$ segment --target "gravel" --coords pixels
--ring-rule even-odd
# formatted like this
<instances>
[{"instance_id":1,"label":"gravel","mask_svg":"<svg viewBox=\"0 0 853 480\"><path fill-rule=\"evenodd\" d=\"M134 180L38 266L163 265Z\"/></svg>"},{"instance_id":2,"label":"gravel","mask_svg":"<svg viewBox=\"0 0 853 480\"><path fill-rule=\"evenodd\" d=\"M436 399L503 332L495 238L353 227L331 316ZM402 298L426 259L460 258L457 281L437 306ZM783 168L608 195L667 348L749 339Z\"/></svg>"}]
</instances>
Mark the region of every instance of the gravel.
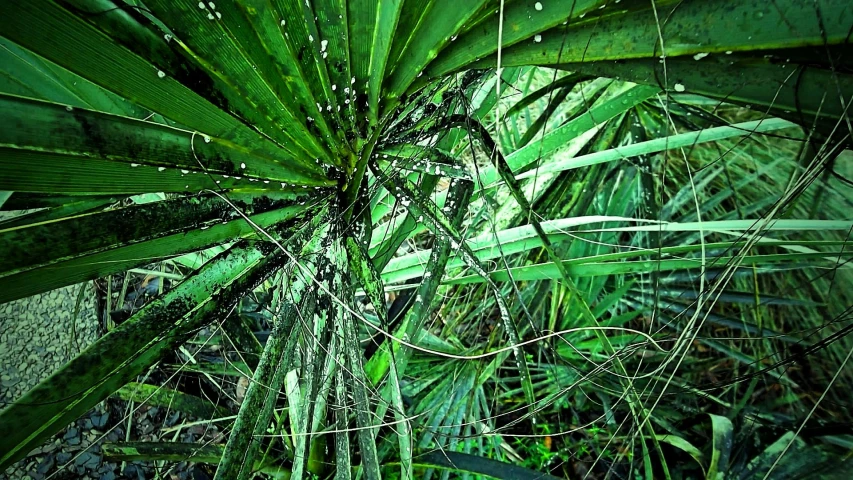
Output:
<instances>
[{"instance_id":1,"label":"gravel","mask_svg":"<svg viewBox=\"0 0 853 480\"><path fill-rule=\"evenodd\" d=\"M98 338L93 286L91 282L63 288L0 305L0 401L2 406L13 402L38 383L52 374ZM42 472L53 468L56 459L53 452L61 443L71 447L80 445L80 438L76 432L68 437L68 441L52 440L40 448L38 453L23 460L0 475L11 480L44 477ZM80 287L85 289L76 320L73 316ZM94 421L102 422L100 412ZM44 452L51 452L45 457Z\"/></svg>"}]
</instances>

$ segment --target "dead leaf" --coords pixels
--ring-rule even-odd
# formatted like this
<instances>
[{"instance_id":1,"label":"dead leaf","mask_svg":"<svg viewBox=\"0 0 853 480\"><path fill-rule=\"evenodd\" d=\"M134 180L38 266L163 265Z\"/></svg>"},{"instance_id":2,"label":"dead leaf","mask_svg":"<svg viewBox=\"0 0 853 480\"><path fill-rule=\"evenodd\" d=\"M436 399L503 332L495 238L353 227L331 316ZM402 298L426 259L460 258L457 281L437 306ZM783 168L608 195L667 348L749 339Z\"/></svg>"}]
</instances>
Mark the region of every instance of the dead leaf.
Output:
<instances>
[{"instance_id":1,"label":"dead leaf","mask_svg":"<svg viewBox=\"0 0 853 480\"><path fill-rule=\"evenodd\" d=\"M246 394L249 384L249 378L241 376L238 381L236 385L236 400L238 404L242 404Z\"/></svg>"}]
</instances>

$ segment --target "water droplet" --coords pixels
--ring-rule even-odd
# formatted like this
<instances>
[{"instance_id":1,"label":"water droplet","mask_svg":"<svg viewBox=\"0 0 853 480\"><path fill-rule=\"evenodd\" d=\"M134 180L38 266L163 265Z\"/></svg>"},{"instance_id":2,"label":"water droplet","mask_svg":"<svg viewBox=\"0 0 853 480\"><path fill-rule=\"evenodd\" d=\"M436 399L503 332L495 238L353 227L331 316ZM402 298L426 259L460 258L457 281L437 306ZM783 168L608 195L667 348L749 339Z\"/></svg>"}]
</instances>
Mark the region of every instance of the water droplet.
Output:
<instances>
[{"instance_id":1,"label":"water droplet","mask_svg":"<svg viewBox=\"0 0 853 480\"><path fill-rule=\"evenodd\" d=\"M213 13L208 13L208 19L210 20L214 20L215 17L214 17Z\"/></svg>"},{"instance_id":2,"label":"water droplet","mask_svg":"<svg viewBox=\"0 0 853 480\"><path fill-rule=\"evenodd\" d=\"M326 49L328 45L328 40L321 40L321 52L325 52Z\"/></svg>"},{"instance_id":3,"label":"water droplet","mask_svg":"<svg viewBox=\"0 0 853 480\"><path fill-rule=\"evenodd\" d=\"M164 167L158 167L158 171L161 172L166 170L166 168Z\"/></svg>"},{"instance_id":4,"label":"water droplet","mask_svg":"<svg viewBox=\"0 0 853 480\"><path fill-rule=\"evenodd\" d=\"M683 84L677 83L674 86L674 90L677 92L683 92L685 91L685 87Z\"/></svg>"},{"instance_id":5,"label":"water droplet","mask_svg":"<svg viewBox=\"0 0 853 480\"><path fill-rule=\"evenodd\" d=\"M215 10L216 7L215 6L214 2L208 2L209 7L214 10Z\"/></svg>"},{"instance_id":6,"label":"water droplet","mask_svg":"<svg viewBox=\"0 0 853 480\"><path fill-rule=\"evenodd\" d=\"M281 28L282 27L285 27L286 23L286 22L283 18L280 23Z\"/></svg>"},{"instance_id":7,"label":"water droplet","mask_svg":"<svg viewBox=\"0 0 853 480\"><path fill-rule=\"evenodd\" d=\"M204 3L200 1L199 3L198 1L198 5L200 9L204 9L206 8Z\"/></svg>"},{"instance_id":8,"label":"water droplet","mask_svg":"<svg viewBox=\"0 0 853 480\"><path fill-rule=\"evenodd\" d=\"M698 53L693 56L694 60L700 60L703 58L704 58L710 54L706 52L702 52L704 53Z\"/></svg>"},{"instance_id":9,"label":"water droplet","mask_svg":"<svg viewBox=\"0 0 853 480\"><path fill-rule=\"evenodd\" d=\"M73 107L69 106L67 106L65 107L66 111L71 112L73 111Z\"/></svg>"},{"instance_id":10,"label":"water droplet","mask_svg":"<svg viewBox=\"0 0 853 480\"><path fill-rule=\"evenodd\" d=\"M181 170L182 174L188 174L189 172L189 170L182 170L184 169Z\"/></svg>"},{"instance_id":11,"label":"water droplet","mask_svg":"<svg viewBox=\"0 0 853 480\"><path fill-rule=\"evenodd\" d=\"M167 42L171 41L172 37L173 36L169 34L165 34L164 37Z\"/></svg>"},{"instance_id":12,"label":"water droplet","mask_svg":"<svg viewBox=\"0 0 853 480\"><path fill-rule=\"evenodd\" d=\"M540 43L542 40L542 36L538 34L534 36L534 42L536 43Z\"/></svg>"},{"instance_id":13,"label":"water droplet","mask_svg":"<svg viewBox=\"0 0 853 480\"><path fill-rule=\"evenodd\" d=\"M535 10L540 11L544 10L543 9L543 6L541 2L536 2L534 6Z\"/></svg>"},{"instance_id":14,"label":"water droplet","mask_svg":"<svg viewBox=\"0 0 853 480\"><path fill-rule=\"evenodd\" d=\"M204 136L203 138L205 143L210 143L211 140L209 136L205 135Z\"/></svg>"},{"instance_id":15,"label":"water droplet","mask_svg":"<svg viewBox=\"0 0 853 480\"><path fill-rule=\"evenodd\" d=\"M141 164L134 163L131 163L130 166L133 167L137 167Z\"/></svg>"},{"instance_id":16,"label":"water droplet","mask_svg":"<svg viewBox=\"0 0 853 480\"><path fill-rule=\"evenodd\" d=\"M217 19L221 19L222 18L222 14L218 11L216 11L215 14L217 18Z\"/></svg>"},{"instance_id":17,"label":"water droplet","mask_svg":"<svg viewBox=\"0 0 853 480\"><path fill-rule=\"evenodd\" d=\"M167 75L162 70L158 70L157 74L159 78L163 78Z\"/></svg>"}]
</instances>

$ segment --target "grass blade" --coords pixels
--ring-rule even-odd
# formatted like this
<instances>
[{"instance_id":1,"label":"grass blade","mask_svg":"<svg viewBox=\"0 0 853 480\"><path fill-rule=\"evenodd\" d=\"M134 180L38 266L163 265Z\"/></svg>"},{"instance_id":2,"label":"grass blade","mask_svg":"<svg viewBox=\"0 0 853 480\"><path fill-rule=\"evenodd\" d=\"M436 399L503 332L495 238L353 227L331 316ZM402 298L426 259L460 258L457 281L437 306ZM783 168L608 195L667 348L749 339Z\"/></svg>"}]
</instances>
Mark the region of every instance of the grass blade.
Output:
<instances>
[{"instance_id":1,"label":"grass blade","mask_svg":"<svg viewBox=\"0 0 853 480\"><path fill-rule=\"evenodd\" d=\"M404 179L390 178L374 164L370 164L371 169L389 191L399 199L412 215L418 216L419 221L423 220L434 234L441 238L449 238L453 249L457 249L466 265L470 268L487 283L494 294L504 328L507 334L510 344L514 346L522 342L516 325L511 316L501 293L472 251L464 241L454 227L437 206L428 198L416 192L411 184ZM531 406L536 402L530 382L530 377L523 351L519 348L513 348L513 354L522 379L527 399ZM449 203L446 208L454 208Z\"/></svg>"},{"instance_id":2,"label":"grass blade","mask_svg":"<svg viewBox=\"0 0 853 480\"><path fill-rule=\"evenodd\" d=\"M247 479L252 478L257 455L260 447L259 440L255 435L263 435L270 423L274 407L292 361L299 329L293 327L297 315L293 306L285 305L283 313L274 325L251 381L229 437L220 463L215 475L214 479Z\"/></svg>"},{"instance_id":3,"label":"grass blade","mask_svg":"<svg viewBox=\"0 0 853 480\"><path fill-rule=\"evenodd\" d=\"M229 411L223 407L214 404L208 400L164 387L133 382L129 382L114 393L114 396L126 401L133 401L150 405L164 407L190 415L203 418L218 416L222 417L230 415Z\"/></svg>"}]
</instances>

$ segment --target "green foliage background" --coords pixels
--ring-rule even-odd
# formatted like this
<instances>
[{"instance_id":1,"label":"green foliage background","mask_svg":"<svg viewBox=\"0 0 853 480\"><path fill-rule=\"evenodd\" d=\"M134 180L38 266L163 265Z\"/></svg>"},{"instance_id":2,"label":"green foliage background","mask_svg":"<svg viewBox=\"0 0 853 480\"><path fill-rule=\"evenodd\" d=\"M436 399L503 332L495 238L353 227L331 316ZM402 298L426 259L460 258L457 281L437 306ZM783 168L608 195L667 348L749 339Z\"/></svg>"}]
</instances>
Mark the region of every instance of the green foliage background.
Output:
<instances>
[{"instance_id":1,"label":"green foliage background","mask_svg":"<svg viewBox=\"0 0 853 480\"><path fill-rule=\"evenodd\" d=\"M203 326L210 327L251 382L223 445L117 444L103 447L114 459L187 459L218 464L216 478L249 478L258 472L279 477L392 478L528 478L600 476L650 478L795 478L847 474L849 449L850 319L851 137L853 7L846 1L646 0L417 0L246 0L241 2L42 0L0 6L0 209L30 212L0 223L0 303L162 262L179 281L15 403L0 411L0 466L7 468L106 397L181 403L189 414L221 416L225 413L164 385L133 384L150 367L172 360ZM260 321L271 333L261 345L242 311L261 295Z\"/></svg>"}]
</instances>

